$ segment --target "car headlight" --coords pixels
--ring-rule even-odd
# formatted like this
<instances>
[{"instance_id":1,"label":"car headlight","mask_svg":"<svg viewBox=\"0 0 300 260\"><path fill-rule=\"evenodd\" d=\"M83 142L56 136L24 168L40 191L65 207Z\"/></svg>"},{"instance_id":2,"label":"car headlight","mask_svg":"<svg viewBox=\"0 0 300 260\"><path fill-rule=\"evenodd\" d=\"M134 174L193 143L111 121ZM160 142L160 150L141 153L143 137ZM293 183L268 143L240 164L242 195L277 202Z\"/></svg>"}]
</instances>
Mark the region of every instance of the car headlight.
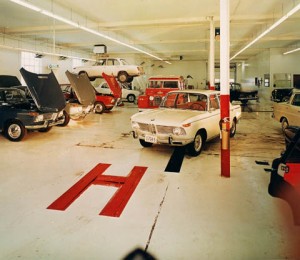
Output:
<instances>
[{"instance_id":1,"label":"car headlight","mask_svg":"<svg viewBox=\"0 0 300 260\"><path fill-rule=\"evenodd\" d=\"M186 133L184 129L180 127L174 127L173 130L173 134L176 135L185 135Z\"/></svg>"},{"instance_id":2,"label":"car headlight","mask_svg":"<svg viewBox=\"0 0 300 260\"><path fill-rule=\"evenodd\" d=\"M115 103L115 99L113 99L115 98L111 99L111 104L114 104Z\"/></svg>"},{"instance_id":3,"label":"car headlight","mask_svg":"<svg viewBox=\"0 0 300 260\"><path fill-rule=\"evenodd\" d=\"M153 95L152 97L151 95L149 98L150 101L153 101L154 99Z\"/></svg>"},{"instance_id":4,"label":"car headlight","mask_svg":"<svg viewBox=\"0 0 300 260\"><path fill-rule=\"evenodd\" d=\"M137 129L135 128L139 128L139 124L137 122L133 121L131 122L132 128Z\"/></svg>"},{"instance_id":5,"label":"car headlight","mask_svg":"<svg viewBox=\"0 0 300 260\"><path fill-rule=\"evenodd\" d=\"M44 120L44 116L42 114L37 116L36 115L35 122L39 122Z\"/></svg>"}]
</instances>

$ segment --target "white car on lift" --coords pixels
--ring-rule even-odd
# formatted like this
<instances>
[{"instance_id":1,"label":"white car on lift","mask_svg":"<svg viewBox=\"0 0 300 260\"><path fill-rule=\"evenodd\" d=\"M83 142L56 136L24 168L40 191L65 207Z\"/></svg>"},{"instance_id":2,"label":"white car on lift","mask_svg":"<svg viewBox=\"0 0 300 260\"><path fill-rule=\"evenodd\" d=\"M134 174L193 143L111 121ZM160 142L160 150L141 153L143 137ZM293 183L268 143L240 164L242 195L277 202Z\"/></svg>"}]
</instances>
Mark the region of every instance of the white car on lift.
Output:
<instances>
[{"instance_id":1,"label":"white car on lift","mask_svg":"<svg viewBox=\"0 0 300 260\"><path fill-rule=\"evenodd\" d=\"M73 73L80 74L86 74L90 80L94 80L97 78L102 78L102 72L108 75L112 75L118 79L118 81L122 83L127 82L132 82L133 78L144 74L143 67L136 65L132 65L128 63L125 59L119 58L104 58L100 60L94 65L73 67Z\"/></svg>"},{"instance_id":2,"label":"white car on lift","mask_svg":"<svg viewBox=\"0 0 300 260\"><path fill-rule=\"evenodd\" d=\"M132 103L136 101L141 92L137 90L133 90L131 86L131 84L125 83L121 83L119 84L122 90L122 99ZM99 86L95 87L95 88L98 93L105 94L112 94L111 90L108 85L106 81L103 81Z\"/></svg>"},{"instance_id":3,"label":"white car on lift","mask_svg":"<svg viewBox=\"0 0 300 260\"><path fill-rule=\"evenodd\" d=\"M131 123L133 131L133 137L139 139L140 143L143 147L149 147L155 144L164 144L174 146L186 146L188 153L192 156L198 156L201 152L206 141L210 140L220 135L220 96L219 91L205 90L179 90L169 92L162 101L159 108L137 113L131 117ZM241 109L240 105L234 105L230 104L230 136L233 137L236 132L236 125L241 117Z\"/></svg>"}]
</instances>

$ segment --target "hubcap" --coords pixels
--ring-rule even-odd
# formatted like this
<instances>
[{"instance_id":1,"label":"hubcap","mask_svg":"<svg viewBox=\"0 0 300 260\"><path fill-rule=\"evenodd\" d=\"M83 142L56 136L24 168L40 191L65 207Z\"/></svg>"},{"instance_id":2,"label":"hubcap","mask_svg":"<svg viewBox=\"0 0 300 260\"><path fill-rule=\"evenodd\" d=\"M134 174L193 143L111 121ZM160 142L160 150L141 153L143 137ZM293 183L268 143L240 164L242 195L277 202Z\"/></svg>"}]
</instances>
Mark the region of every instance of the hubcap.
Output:
<instances>
[{"instance_id":1,"label":"hubcap","mask_svg":"<svg viewBox=\"0 0 300 260\"><path fill-rule=\"evenodd\" d=\"M11 125L10 125L8 129L8 133L10 137L15 139L19 137L20 136L22 131L19 125L17 124L13 124Z\"/></svg>"},{"instance_id":2,"label":"hubcap","mask_svg":"<svg viewBox=\"0 0 300 260\"><path fill-rule=\"evenodd\" d=\"M200 135L196 135L194 142L194 145L195 151L198 151L196 152L200 151L202 144L202 137Z\"/></svg>"},{"instance_id":3,"label":"hubcap","mask_svg":"<svg viewBox=\"0 0 300 260\"><path fill-rule=\"evenodd\" d=\"M97 104L95 107L95 111L97 112L101 112L103 110L103 106L101 104Z\"/></svg>"}]
</instances>

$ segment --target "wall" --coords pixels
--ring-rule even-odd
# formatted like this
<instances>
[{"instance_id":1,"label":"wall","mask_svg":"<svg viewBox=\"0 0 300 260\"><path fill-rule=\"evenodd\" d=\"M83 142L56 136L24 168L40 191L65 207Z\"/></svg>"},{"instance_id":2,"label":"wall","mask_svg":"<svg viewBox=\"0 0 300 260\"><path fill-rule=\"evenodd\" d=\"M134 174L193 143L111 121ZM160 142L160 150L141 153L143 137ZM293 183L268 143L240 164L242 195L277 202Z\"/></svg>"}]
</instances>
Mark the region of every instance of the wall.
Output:
<instances>
[{"instance_id":1,"label":"wall","mask_svg":"<svg viewBox=\"0 0 300 260\"><path fill-rule=\"evenodd\" d=\"M7 49L1 49L0 47L0 74L3 75L14 75L18 77L20 80L21 76L19 71L21 62L20 61L20 54L19 52Z\"/></svg>"}]
</instances>

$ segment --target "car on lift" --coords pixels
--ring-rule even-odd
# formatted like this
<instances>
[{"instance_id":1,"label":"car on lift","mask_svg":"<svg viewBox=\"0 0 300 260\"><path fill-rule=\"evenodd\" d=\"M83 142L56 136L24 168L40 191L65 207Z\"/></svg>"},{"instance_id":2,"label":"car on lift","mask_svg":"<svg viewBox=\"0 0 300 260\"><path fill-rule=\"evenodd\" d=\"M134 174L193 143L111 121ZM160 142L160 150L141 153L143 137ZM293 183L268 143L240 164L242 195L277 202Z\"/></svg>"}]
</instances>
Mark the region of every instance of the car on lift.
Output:
<instances>
[{"instance_id":1,"label":"car on lift","mask_svg":"<svg viewBox=\"0 0 300 260\"><path fill-rule=\"evenodd\" d=\"M220 94L218 91L206 90L179 90L169 92L162 101L159 109L152 109L134 114L131 118L131 122L133 137L139 139L140 144L144 147L150 147L154 144L163 144L173 146L186 146L188 153L192 156L198 156L201 152L206 141L210 140L220 135ZM236 132L236 125L241 117L241 105L230 105L230 133L228 133L232 138Z\"/></svg>"},{"instance_id":2,"label":"car on lift","mask_svg":"<svg viewBox=\"0 0 300 260\"><path fill-rule=\"evenodd\" d=\"M272 115L274 119L280 122L282 127L282 131L284 132L285 128L289 126L290 125L296 126L300 126L300 89L294 89L292 94L287 102L274 103L273 109L273 113Z\"/></svg>"},{"instance_id":3,"label":"car on lift","mask_svg":"<svg viewBox=\"0 0 300 260\"><path fill-rule=\"evenodd\" d=\"M28 86L22 86L19 80L16 76L6 75L0 75L0 129L9 140L15 142L21 141L29 131L37 130L41 132L48 132L53 126L58 125L64 126L68 120L64 110L66 104L61 90L53 73L47 74L37 74L27 71L23 68L20 69L21 73ZM28 91L27 95L24 93Z\"/></svg>"},{"instance_id":4,"label":"car on lift","mask_svg":"<svg viewBox=\"0 0 300 260\"><path fill-rule=\"evenodd\" d=\"M271 196L283 199L290 205L293 215L295 225L300 225L300 127L291 126L285 129L286 150L282 153L280 157L273 160L272 164L270 182L268 186L268 191Z\"/></svg>"},{"instance_id":5,"label":"car on lift","mask_svg":"<svg viewBox=\"0 0 300 260\"><path fill-rule=\"evenodd\" d=\"M247 83L242 84L234 82L230 82L230 102L236 101L240 101L244 105L248 103L249 100L258 100L258 87L252 84L245 84ZM219 91L220 91L220 83L216 83L215 89Z\"/></svg>"},{"instance_id":6,"label":"car on lift","mask_svg":"<svg viewBox=\"0 0 300 260\"><path fill-rule=\"evenodd\" d=\"M119 84L122 89L122 100L125 100L131 103L135 102L141 93L140 91L132 89L131 83L122 83L120 84ZM103 81L96 87L95 88L97 92L97 93L104 94L113 94L110 87L106 81Z\"/></svg>"},{"instance_id":7,"label":"car on lift","mask_svg":"<svg viewBox=\"0 0 300 260\"><path fill-rule=\"evenodd\" d=\"M134 65L129 64L125 59L119 58L102 58L101 60L97 61L95 65L73 67L73 73L80 74L86 74L90 80L94 80L97 78L102 78L102 72L108 75L112 75L117 78L119 82L123 83L128 82L132 82L133 78L144 74L144 70L142 66Z\"/></svg>"}]
</instances>

